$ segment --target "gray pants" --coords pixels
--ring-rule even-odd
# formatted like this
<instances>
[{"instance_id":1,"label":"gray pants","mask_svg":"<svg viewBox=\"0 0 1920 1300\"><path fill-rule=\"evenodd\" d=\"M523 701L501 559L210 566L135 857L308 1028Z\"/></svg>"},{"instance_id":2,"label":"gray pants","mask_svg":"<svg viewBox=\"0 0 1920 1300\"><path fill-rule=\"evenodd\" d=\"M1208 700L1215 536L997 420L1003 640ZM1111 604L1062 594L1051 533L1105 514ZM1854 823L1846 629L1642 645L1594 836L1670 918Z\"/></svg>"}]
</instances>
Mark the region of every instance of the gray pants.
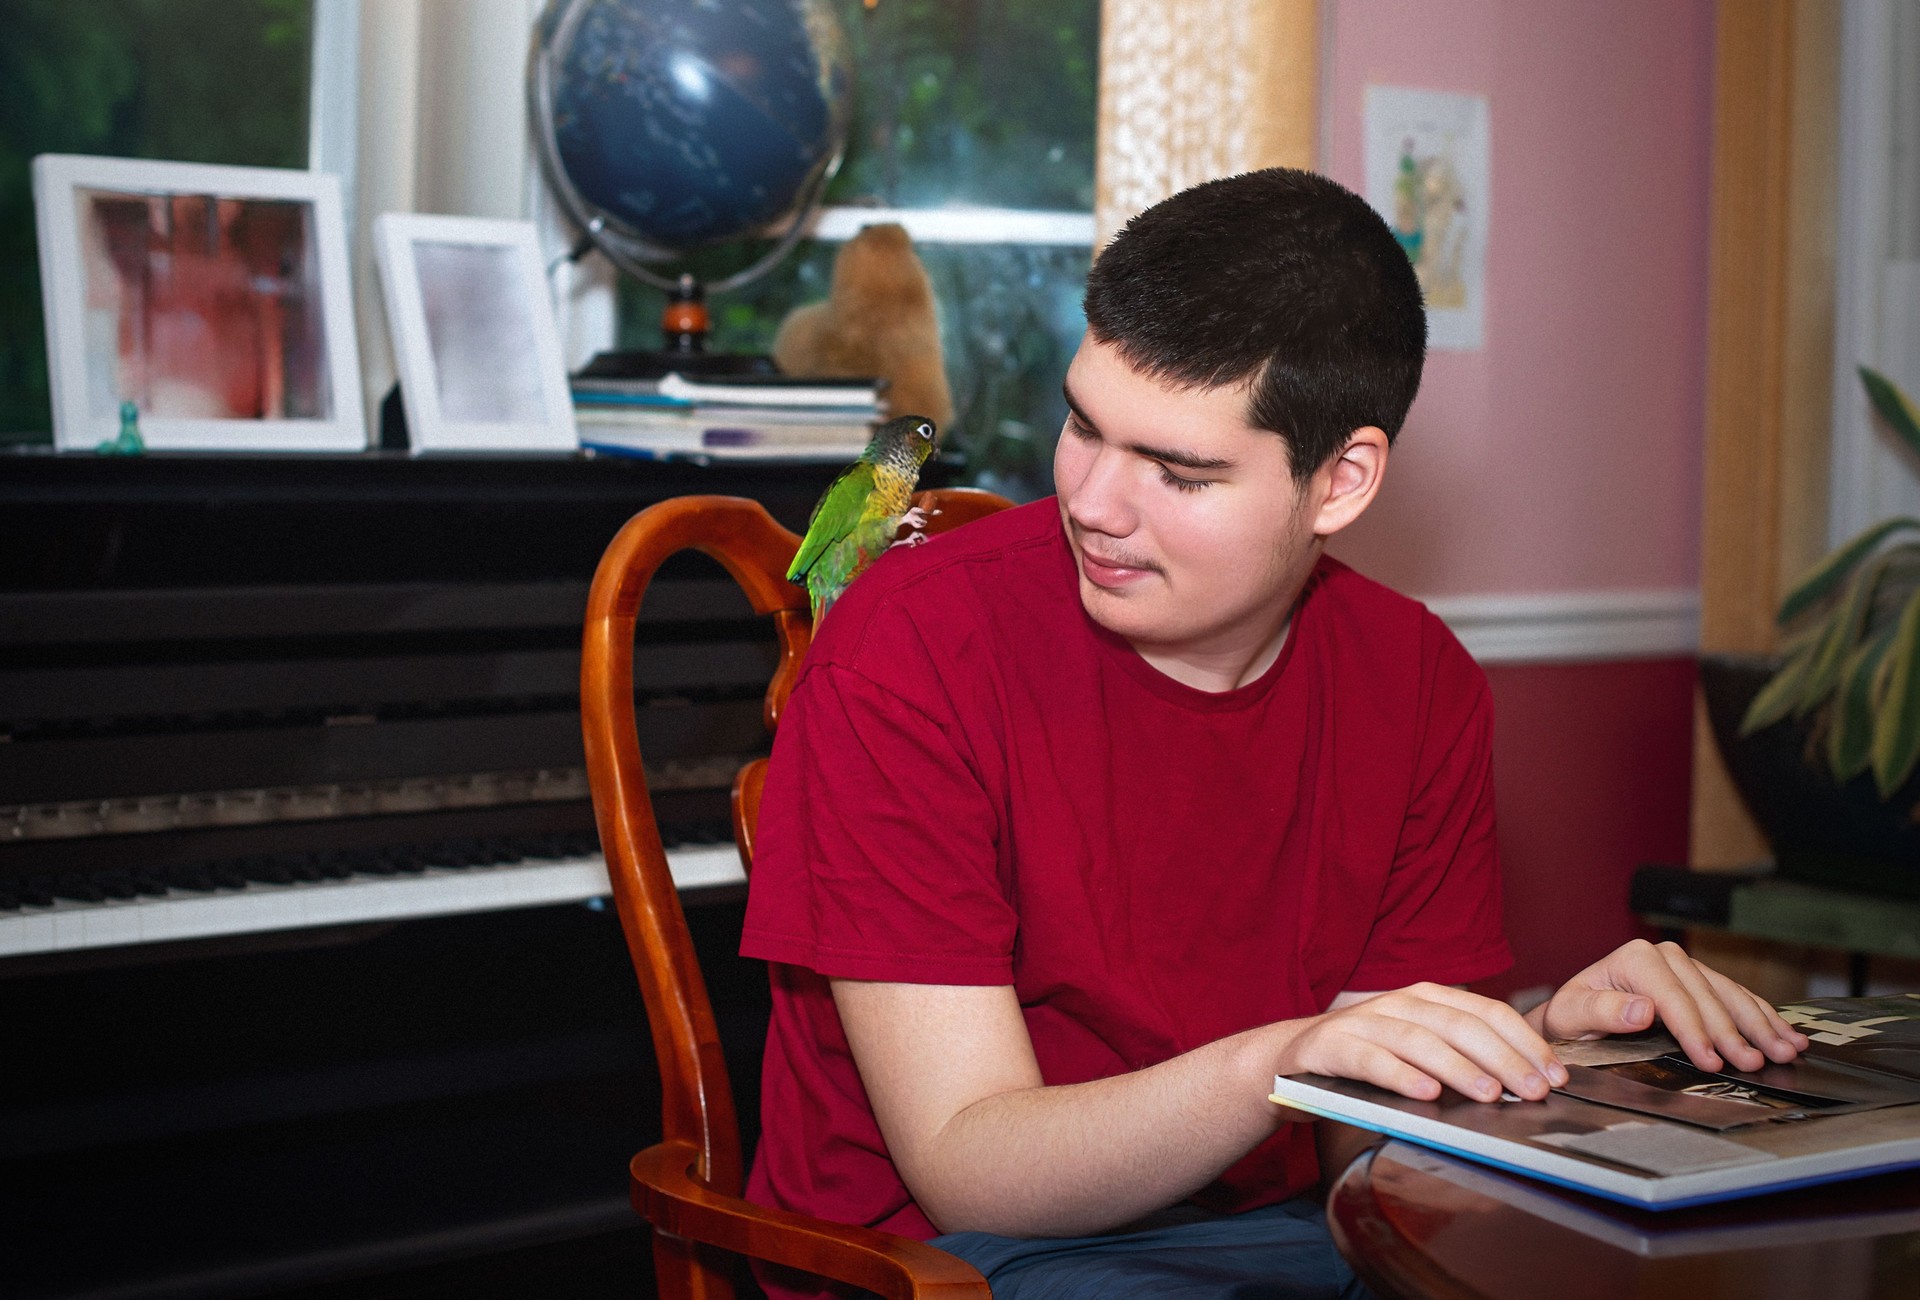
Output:
<instances>
[{"instance_id":1,"label":"gray pants","mask_svg":"<svg viewBox=\"0 0 1920 1300\"><path fill-rule=\"evenodd\" d=\"M1189 1206L1176 1207L1130 1230L1090 1237L1025 1239L966 1231L935 1237L931 1244L969 1261L985 1275L997 1300L1106 1300L1111 1297L1138 1297L1142 1300L1367 1300L1371 1295L1339 1255L1330 1238L1320 1205L1305 1198L1232 1216L1213 1216Z\"/></svg>"}]
</instances>

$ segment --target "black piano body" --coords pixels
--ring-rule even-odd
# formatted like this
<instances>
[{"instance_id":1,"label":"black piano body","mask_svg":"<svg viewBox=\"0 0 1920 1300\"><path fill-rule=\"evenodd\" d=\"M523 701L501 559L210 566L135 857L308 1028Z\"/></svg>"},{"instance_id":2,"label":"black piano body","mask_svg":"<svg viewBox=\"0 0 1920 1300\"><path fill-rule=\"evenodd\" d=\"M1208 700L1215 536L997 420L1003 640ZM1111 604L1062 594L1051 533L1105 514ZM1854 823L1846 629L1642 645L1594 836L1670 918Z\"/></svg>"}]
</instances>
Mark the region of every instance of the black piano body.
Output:
<instances>
[{"instance_id":1,"label":"black piano body","mask_svg":"<svg viewBox=\"0 0 1920 1300\"><path fill-rule=\"evenodd\" d=\"M0 1219L14 1239L0 1273L15 1296L259 1295L605 1232L633 1260L622 1162L657 1130L658 1100L643 1018L605 892L583 773L577 711L579 621L594 563L621 523L650 502L697 491L752 496L798 530L834 466L704 465L564 457L419 459L373 453L346 457L0 455L0 1000L8 1059L0 1074ZM764 972L733 954L744 890L728 832L727 790L738 764L766 749L759 704L776 655L770 633L715 563L692 554L668 562L643 608L635 659L642 748L751 1129L766 996Z\"/></svg>"}]
</instances>

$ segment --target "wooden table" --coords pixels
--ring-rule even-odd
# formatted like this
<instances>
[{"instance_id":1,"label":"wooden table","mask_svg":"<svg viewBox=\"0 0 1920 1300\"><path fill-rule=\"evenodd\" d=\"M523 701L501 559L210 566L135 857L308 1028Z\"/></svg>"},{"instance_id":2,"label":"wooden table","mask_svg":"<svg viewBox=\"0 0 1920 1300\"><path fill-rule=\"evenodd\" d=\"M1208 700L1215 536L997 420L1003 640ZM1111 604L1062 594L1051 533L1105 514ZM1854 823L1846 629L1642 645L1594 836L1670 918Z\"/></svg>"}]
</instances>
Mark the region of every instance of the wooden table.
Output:
<instances>
[{"instance_id":1,"label":"wooden table","mask_svg":"<svg viewBox=\"0 0 1920 1300\"><path fill-rule=\"evenodd\" d=\"M1339 1249L1384 1300L1616 1300L1659 1297L1680 1300L1911 1300L1920 1296L1920 1170L1688 1209L1646 1212L1558 1189L1391 1140L1364 1153L1337 1181L1328 1201L1329 1220Z\"/></svg>"}]
</instances>

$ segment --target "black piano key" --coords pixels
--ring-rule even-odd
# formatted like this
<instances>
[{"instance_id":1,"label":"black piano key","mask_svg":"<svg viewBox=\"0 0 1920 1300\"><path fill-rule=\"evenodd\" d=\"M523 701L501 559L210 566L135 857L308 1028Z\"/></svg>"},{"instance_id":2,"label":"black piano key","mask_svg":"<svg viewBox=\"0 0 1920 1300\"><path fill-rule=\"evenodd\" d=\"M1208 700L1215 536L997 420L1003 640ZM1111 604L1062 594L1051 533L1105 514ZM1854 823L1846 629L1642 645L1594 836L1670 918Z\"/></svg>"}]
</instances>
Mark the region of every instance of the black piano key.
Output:
<instances>
[{"instance_id":1,"label":"black piano key","mask_svg":"<svg viewBox=\"0 0 1920 1300\"><path fill-rule=\"evenodd\" d=\"M54 892L51 879L43 876L31 876L26 879L20 888L20 896L26 905L44 907L53 905L54 899Z\"/></svg>"},{"instance_id":2,"label":"black piano key","mask_svg":"<svg viewBox=\"0 0 1920 1300\"><path fill-rule=\"evenodd\" d=\"M287 884L292 882L293 876L286 861L279 855L262 855L242 860L239 865L247 880L254 883L275 884Z\"/></svg>"},{"instance_id":3,"label":"black piano key","mask_svg":"<svg viewBox=\"0 0 1920 1300\"><path fill-rule=\"evenodd\" d=\"M136 897L138 892L131 872L123 869L115 869L91 873L93 882L107 899L126 900Z\"/></svg>"},{"instance_id":4,"label":"black piano key","mask_svg":"<svg viewBox=\"0 0 1920 1300\"><path fill-rule=\"evenodd\" d=\"M52 882L52 892L56 897L77 902L102 902L106 896L99 883L86 874L75 872L59 874Z\"/></svg>"},{"instance_id":5,"label":"black piano key","mask_svg":"<svg viewBox=\"0 0 1920 1300\"><path fill-rule=\"evenodd\" d=\"M244 890L249 880L245 870L238 861L217 861L208 865L208 873L215 889Z\"/></svg>"},{"instance_id":6,"label":"black piano key","mask_svg":"<svg viewBox=\"0 0 1920 1300\"><path fill-rule=\"evenodd\" d=\"M321 856L316 854L305 853L291 856L286 866L293 880L300 883L316 883L324 878Z\"/></svg>"},{"instance_id":7,"label":"black piano key","mask_svg":"<svg viewBox=\"0 0 1920 1300\"><path fill-rule=\"evenodd\" d=\"M169 887L164 875L157 867L139 867L130 872L137 892L143 896L156 897L166 895Z\"/></svg>"},{"instance_id":8,"label":"black piano key","mask_svg":"<svg viewBox=\"0 0 1920 1300\"><path fill-rule=\"evenodd\" d=\"M205 862L191 861L169 865L165 870L163 878L171 887L195 893L213 892L217 887L209 866Z\"/></svg>"},{"instance_id":9,"label":"black piano key","mask_svg":"<svg viewBox=\"0 0 1920 1300\"><path fill-rule=\"evenodd\" d=\"M0 911L20 911L25 904L22 893L10 885L0 883Z\"/></svg>"}]
</instances>

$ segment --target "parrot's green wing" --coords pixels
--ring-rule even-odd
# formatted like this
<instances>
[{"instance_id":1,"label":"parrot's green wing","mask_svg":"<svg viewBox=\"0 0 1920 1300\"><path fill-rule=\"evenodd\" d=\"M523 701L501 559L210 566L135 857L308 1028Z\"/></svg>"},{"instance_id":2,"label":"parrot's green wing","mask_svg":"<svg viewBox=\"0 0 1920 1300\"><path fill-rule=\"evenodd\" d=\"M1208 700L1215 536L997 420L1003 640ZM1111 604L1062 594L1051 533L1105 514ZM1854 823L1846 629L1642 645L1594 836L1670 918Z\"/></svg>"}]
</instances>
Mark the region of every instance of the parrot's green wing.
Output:
<instances>
[{"instance_id":1,"label":"parrot's green wing","mask_svg":"<svg viewBox=\"0 0 1920 1300\"><path fill-rule=\"evenodd\" d=\"M851 466L836 479L816 504L805 535L787 574L788 582L800 583L826 550L851 532L862 515L874 485L874 467L864 459Z\"/></svg>"}]
</instances>

